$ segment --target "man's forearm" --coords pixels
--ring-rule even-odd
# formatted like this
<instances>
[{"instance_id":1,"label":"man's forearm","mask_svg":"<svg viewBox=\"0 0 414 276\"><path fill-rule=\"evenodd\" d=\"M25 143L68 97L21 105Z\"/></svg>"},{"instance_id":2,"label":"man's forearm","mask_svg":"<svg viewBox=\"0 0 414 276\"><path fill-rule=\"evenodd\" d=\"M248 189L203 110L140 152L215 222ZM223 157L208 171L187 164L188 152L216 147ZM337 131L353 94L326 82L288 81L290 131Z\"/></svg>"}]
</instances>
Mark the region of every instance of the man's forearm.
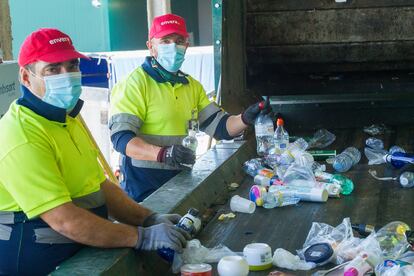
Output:
<instances>
[{"instance_id":1,"label":"man's forearm","mask_svg":"<svg viewBox=\"0 0 414 276\"><path fill-rule=\"evenodd\" d=\"M126 147L126 155L134 159L141 160L153 161L157 161L157 157L161 147L149 144L142 139L138 137L135 137L129 141Z\"/></svg>"},{"instance_id":2,"label":"man's forearm","mask_svg":"<svg viewBox=\"0 0 414 276\"><path fill-rule=\"evenodd\" d=\"M131 199L122 191L119 187L107 180L101 186L105 194L106 202L107 207L110 215L115 219L120 222L125 223L131 225L142 225L144 219L152 213L152 211L142 206Z\"/></svg>"},{"instance_id":3,"label":"man's forearm","mask_svg":"<svg viewBox=\"0 0 414 276\"><path fill-rule=\"evenodd\" d=\"M245 124L244 124L241 118L241 114L237 115L233 115L229 117L226 123L226 127L229 134L230 135L234 137L239 135L249 126Z\"/></svg>"},{"instance_id":4,"label":"man's forearm","mask_svg":"<svg viewBox=\"0 0 414 276\"><path fill-rule=\"evenodd\" d=\"M133 247L136 245L138 238L138 232L136 227L119 223L113 223L94 214L84 209L78 207L71 203L66 203L46 212L40 217L53 229L66 237L83 244L96 247L114 248L121 247Z\"/></svg>"}]
</instances>

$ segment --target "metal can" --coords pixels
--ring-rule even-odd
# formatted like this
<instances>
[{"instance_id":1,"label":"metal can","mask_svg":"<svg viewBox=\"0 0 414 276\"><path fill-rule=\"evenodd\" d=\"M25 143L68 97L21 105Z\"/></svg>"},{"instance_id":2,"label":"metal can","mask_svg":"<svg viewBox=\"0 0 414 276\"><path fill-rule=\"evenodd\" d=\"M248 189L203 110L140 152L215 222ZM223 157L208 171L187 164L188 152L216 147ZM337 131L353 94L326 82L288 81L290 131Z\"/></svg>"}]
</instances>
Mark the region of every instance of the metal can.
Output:
<instances>
[{"instance_id":1,"label":"metal can","mask_svg":"<svg viewBox=\"0 0 414 276\"><path fill-rule=\"evenodd\" d=\"M208 264L202 263L198 264L187 264L181 267L181 276L211 276L212 274L212 266Z\"/></svg>"}]
</instances>

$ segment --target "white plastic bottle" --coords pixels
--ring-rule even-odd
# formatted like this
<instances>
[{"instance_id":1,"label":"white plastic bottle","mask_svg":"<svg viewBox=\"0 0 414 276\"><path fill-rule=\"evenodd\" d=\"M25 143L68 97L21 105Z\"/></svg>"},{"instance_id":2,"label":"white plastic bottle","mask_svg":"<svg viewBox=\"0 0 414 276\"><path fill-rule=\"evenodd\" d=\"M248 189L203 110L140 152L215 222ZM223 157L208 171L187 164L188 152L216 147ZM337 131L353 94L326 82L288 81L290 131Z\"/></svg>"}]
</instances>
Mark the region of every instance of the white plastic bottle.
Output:
<instances>
[{"instance_id":1,"label":"white plastic bottle","mask_svg":"<svg viewBox=\"0 0 414 276\"><path fill-rule=\"evenodd\" d=\"M189 130L189 135L183 139L182 144L185 147L190 149L195 153L197 149L198 143L198 142L196 138L196 131L192 130Z\"/></svg>"},{"instance_id":2,"label":"white plastic bottle","mask_svg":"<svg viewBox=\"0 0 414 276\"><path fill-rule=\"evenodd\" d=\"M265 114L261 112L257 118L256 117L255 126L255 131L257 146L257 154L260 156L267 156L274 146L273 139L273 135L274 129L273 122L269 115Z\"/></svg>"},{"instance_id":3,"label":"white plastic bottle","mask_svg":"<svg viewBox=\"0 0 414 276\"><path fill-rule=\"evenodd\" d=\"M287 148L289 144L289 135L287 131L285 130L284 126L284 122L282 118L278 118L276 122L277 127L274 133L274 137L275 151L276 154L282 154Z\"/></svg>"}]
</instances>

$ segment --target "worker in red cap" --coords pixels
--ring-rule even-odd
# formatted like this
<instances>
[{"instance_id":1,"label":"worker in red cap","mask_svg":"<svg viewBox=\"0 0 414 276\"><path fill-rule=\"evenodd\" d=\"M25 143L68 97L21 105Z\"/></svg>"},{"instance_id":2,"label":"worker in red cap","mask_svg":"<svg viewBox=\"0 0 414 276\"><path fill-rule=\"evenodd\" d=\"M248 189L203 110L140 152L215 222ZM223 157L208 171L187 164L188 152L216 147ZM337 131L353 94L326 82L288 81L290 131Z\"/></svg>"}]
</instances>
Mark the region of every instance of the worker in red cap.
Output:
<instances>
[{"instance_id":1,"label":"worker in red cap","mask_svg":"<svg viewBox=\"0 0 414 276\"><path fill-rule=\"evenodd\" d=\"M200 129L218 140L230 139L241 134L249 125L253 125L256 118L260 112L259 103L250 106L240 115L229 115L213 102L208 99L205 91L200 83L180 70L185 58L185 54L189 44L185 20L180 16L171 14L154 17L149 33L147 44L150 54L142 65L131 73L126 79L116 84L111 93L111 117L110 122L111 138L114 148L121 153L121 172L123 176L121 183L122 188L136 201L142 201L169 180L180 172L184 165L193 165L195 161L195 152L191 149L182 146L182 141L187 134ZM263 112L270 112L269 103L266 102Z\"/></svg>"},{"instance_id":2,"label":"worker in red cap","mask_svg":"<svg viewBox=\"0 0 414 276\"><path fill-rule=\"evenodd\" d=\"M81 74L79 68L79 58L88 58L76 51L69 36L56 29L39 29L28 36L22 44L18 60L22 94L21 98L12 103L8 111L0 121L0 275L46 275L55 269L57 265L74 254L85 245L104 248L130 247L139 250L154 250L162 248L170 248L180 252L189 237L187 233L175 226L181 216L170 214L157 214L129 199L121 189L106 178L97 158L93 145L78 118L83 102L79 98L81 91ZM114 223L108 219L108 215L118 222Z\"/></svg>"}]
</instances>

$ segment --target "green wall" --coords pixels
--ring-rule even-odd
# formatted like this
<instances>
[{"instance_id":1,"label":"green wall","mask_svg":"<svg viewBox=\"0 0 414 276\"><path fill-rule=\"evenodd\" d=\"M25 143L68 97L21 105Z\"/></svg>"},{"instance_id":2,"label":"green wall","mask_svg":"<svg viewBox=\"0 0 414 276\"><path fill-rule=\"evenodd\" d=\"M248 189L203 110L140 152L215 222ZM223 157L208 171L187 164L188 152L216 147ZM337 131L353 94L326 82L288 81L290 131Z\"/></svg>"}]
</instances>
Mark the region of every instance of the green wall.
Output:
<instances>
[{"instance_id":1,"label":"green wall","mask_svg":"<svg viewBox=\"0 0 414 276\"><path fill-rule=\"evenodd\" d=\"M10 10L10 14L12 22L13 50L13 56L16 60L21 44L27 35L33 31L41 27L52 27L57 28L68 34L72 39L77 49L81 51L106 51L110 50L110 46L108 26L107 0L102 0L102 8L97 8L93 7L90 0L9 0Z\"/></svg>"},{"instance_id":2,"label":"green wall","mask_svg":"<svg viewBox=\"0 0 414 276\"><path fill-rule=\"evenodd\" d=\"M192 32L194 36L194 44L191 46L198 46L199 44L199 38L198 15L198 1L196 0L171 0L171 7L172 13L179 15L184 18L185 18L188 32ZM210 0L206 0L204 1L208 1Z\"/></svg>"},{"instance_id":3,"label":"green wall","mask_svg":"<svg viewBox=\"0 0 414 276\"><path fill-rule=\"evenodd\" d=\"M146 0L109 0L109 17L110 39L111 50L117 51L122 50L131 50L146 49L146 43L148 36L147 9Z\"/></svg>"}]
</instances>

